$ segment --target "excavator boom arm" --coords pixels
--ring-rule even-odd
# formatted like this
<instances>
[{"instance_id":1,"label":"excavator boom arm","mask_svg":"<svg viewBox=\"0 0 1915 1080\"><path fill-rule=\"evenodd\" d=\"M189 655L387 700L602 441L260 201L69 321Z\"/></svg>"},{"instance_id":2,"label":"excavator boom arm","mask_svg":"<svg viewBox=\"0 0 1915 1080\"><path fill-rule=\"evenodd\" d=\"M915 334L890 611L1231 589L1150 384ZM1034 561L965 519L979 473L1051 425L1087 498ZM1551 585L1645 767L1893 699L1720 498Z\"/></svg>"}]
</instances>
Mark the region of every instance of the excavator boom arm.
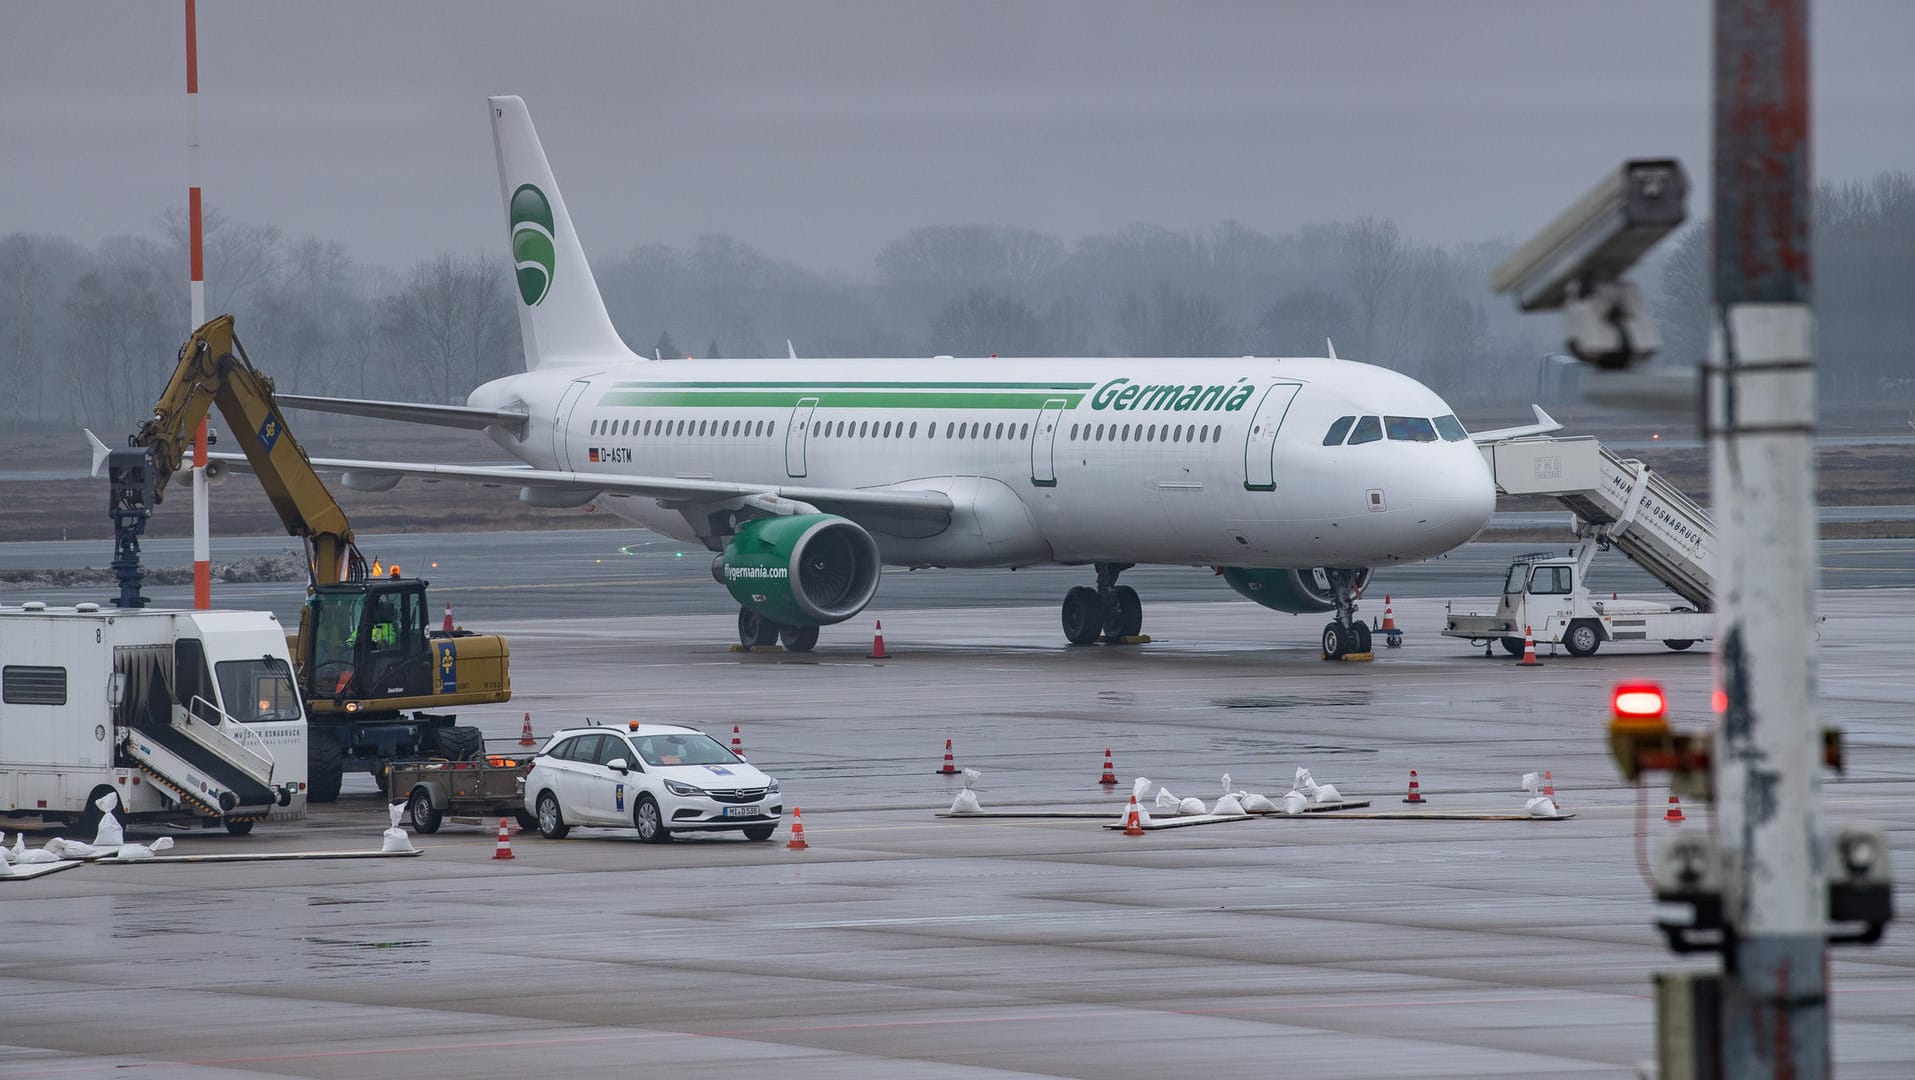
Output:
<instances>
[{"instance_id":1,"label":"excavator boom arm","mask_svg":"<svg viewBox=\"0 0 1915 1080\"><path fill-rule=\"evenodd\" d=\"M156 404L152 418L142 424L130 443L154 450L156 481L155 502L163 500L166 482L181 465L200 422L216 406L290 535L301 536L310 545L316 583L324 585L360 575L353 533L344 512L331 495L286 425L275 401L273 381L253 368L236 336L232 315L218 316L197 329L181 348L175 372Z\"/></svg>"}]
</instances>

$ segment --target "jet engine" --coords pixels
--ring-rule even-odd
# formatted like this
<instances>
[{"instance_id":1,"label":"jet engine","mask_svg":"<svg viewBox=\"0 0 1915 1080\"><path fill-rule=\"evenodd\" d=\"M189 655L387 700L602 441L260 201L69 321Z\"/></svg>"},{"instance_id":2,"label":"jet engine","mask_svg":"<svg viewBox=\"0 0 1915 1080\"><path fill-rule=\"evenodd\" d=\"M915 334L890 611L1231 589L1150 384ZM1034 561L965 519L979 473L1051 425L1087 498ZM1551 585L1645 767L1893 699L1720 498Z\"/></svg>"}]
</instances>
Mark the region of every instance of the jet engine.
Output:
<instances>
[{"instance_id":1,"label":"jet engine","mask_svg":"<svg viewBox=\"0 0 1915 1080\"><path fill-rule=\"evenodd\" d=\"M1277 569L1222 568L1222 576L1234 590L1266 607L1293 614L1325 612L1335 610L1335 593L1323 568L1297 570ZM1368 568L1357 572L1355 585L1359 594L1368 587L1373 571Z\"/></svg>"},{"instance_id":2,"label":"jet engine","mask_svg":"<svg viewBox=\"0 0 1915 1080\"><path fill-rule=\"evenodd\" d=\"M855 615L869 603L877 588L881 566L877 544L864 528L845 518L823 513L760 518L742 524L713 563L713 575L741 605L786 626L817 626L838 623Z\"/></svg>"}]
</instances>

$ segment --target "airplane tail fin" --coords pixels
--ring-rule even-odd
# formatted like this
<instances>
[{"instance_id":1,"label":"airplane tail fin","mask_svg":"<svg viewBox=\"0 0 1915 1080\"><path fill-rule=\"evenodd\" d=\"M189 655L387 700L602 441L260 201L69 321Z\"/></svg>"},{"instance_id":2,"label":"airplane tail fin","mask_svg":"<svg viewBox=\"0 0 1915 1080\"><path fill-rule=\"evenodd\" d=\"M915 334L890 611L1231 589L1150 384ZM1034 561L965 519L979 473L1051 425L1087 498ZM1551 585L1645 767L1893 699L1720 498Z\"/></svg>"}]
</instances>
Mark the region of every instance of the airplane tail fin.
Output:
<instances>
[{"instance_id":1,"label":"airplane tail fin","mask_svg":"<svg viewBox=\"0 0 1915 1080\"><path fill-rule=\"evenodd\" d=\"M517 96L488 97L502 192L507 216L525 358L528 366L628 359L633 355L614 329L524 102Z\"/></svg>"}]
</instances>

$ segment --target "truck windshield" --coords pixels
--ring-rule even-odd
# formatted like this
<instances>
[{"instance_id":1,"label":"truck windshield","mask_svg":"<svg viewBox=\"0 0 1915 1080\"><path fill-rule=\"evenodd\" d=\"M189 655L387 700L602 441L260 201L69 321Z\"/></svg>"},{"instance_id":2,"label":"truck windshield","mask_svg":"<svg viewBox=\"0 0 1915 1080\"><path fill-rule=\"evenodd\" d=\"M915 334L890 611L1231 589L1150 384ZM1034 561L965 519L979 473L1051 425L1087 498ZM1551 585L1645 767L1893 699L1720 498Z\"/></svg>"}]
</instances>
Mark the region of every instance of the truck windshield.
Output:
<instances>
[{"instance_id":1,"label":"truck windshield","mask_svg":"<svg viewBox=\"0 0 1915 1080\"><path fill-rule=\"evenodd\" d=\"M342 664L348 669L353 666L362 610L365 600L364 593L317 593L310 599L314 643L312 660L315 670L324 671L329 665Z\"/></svg>"},{"instance_id":2,"label":"truck windshield","mask_svg":"<svg viewBox=\"0 0 1915 1080\"><path fill-rule=\"evenodd\" d=\"M244 723L298 720L301 716L298 696L287 663L281 659L262 658L253 660L222 661L214 665L224 710L235 719Z\"/></svg>"},{"instance_id":3,"label":"truck windshield","mask_svg":"<svg viewBox=\"0 0 1915 1080\"><path fill-rule=\"evenodd\" d=\"M1509 570L1503 590L1505 596L1513 596L1521 593L1524 587L1526 575L1526 567L1522 564L1512 565Z\"/></svg>"}]
</instances>

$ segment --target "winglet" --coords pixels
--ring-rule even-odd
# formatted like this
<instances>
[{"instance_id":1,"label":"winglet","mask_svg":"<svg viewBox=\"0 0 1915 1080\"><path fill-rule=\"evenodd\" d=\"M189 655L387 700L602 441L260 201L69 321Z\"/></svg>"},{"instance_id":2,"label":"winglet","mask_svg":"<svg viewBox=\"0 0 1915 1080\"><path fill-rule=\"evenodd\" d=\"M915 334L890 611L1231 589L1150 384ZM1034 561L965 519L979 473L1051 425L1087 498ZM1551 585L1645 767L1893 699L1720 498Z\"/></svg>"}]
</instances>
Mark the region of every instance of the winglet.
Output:
<instances>
[{"instance_id":1,"label":"winglet","mask_svg":"<svg viewBox=\"0 0 1915 1080\"><path fill-rule=\"evenodd\" d=\"M797 361L798 357L795 351L795 347L790 338L787 339L788 357L792 360ZM1915 426L1915 419L1911 419L1911 426Z\"/></svg>"},{"instance_id":2,"label":"winglet","mask_svg":"<svg viewBox=\"0 0 1915 1080\"><path fill-rule=\"evenodd\" d=\"M1517 438L1549 434L1563 429L1563 425L1544 411L1540 405L1532 403L1532 409L1536 419L1535 424L1471 433L1471 439L1479 445Z\"/></svg>"},{"instance_id":3,"label":"winglet","mask_svg":"<svg viewBox=\"0 0 1915 1080\"><path fill-rule=\"evenodd\" d=\"M110 448L104 443L89 429L82 428L91 448L92 462L89 475L95 477L99 475L111 452Z\"/></svg>"},{"instance_id":4,"label":"winglet","mask_svg":"<svg viewBox=\"0 0 1915 1080\"><path fill-rule=\"evenodd\" d=\"M1326 337L1326 347L1329 359L1340 359L1337 354L1332 340Z\"/></svg>"}]
</instances>

